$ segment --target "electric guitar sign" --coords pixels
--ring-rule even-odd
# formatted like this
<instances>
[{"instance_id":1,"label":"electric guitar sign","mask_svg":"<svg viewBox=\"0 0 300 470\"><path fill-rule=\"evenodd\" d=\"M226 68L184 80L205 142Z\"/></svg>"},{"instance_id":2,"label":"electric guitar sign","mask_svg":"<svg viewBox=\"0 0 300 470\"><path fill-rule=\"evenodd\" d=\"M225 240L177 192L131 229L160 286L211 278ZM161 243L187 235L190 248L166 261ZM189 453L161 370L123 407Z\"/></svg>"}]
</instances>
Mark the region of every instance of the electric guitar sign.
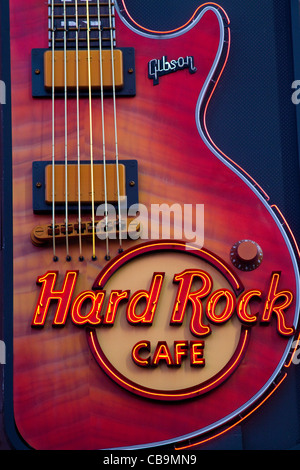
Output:
<instances>
[{"instance_id":1,"label":"electric guitar sign","mask_svg":"<svg viewBox=\"0 0 300 470\"><path fill-rule=\"evenodd\" d=\"M224 9L213 2L200 5L186 24L171 31L152 31L137 23L124 1L48 0L48 5L38 0L10 0L13 202L13 363L10 368L14 384L8 410L24 446L35 449L104 449L142 447L172 442L179 449L199 444L242 421L272 393L285 377L291 358L291 346L298 337L299 294L298 250L278 208L271 205L264 190L214 144L205 121L211 98L221 78L231 49L230 21Z\"/></svg>"}]
</instances>

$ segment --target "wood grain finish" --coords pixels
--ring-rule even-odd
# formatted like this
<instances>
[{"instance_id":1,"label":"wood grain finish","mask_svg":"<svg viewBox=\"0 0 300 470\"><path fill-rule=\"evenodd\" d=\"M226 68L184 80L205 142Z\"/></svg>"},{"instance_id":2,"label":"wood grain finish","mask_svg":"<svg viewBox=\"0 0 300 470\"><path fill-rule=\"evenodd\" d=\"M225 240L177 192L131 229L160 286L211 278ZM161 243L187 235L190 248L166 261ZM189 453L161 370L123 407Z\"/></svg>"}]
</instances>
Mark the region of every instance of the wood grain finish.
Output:
<instances>
[{"instance_id":1,"label":"wood grain finish","mask_svg":"<svg viewBox=\"0 0 300 470\"><path fill-rule=\"evenodd\" d=\"M35 449L95 449L137 445L175 439L211 425L246 403L265 385L266 377L271 376L287 345L287 340L278 336L275 326L253 328L245 360L231 379L220 388L200 398L178 404L157 403L136 396L118 386L99 368L89 349L84 330L77 327L69 320L64 328L56 329L51 326L52 319L50 314L42 330L31 329L31 321L39 293L35 279L49 270L59 270L61 280L68 269L80 269L76 292L91 289L94 281L105 264L103 243L97 242L97 262L91 261L91 245L84 245L85 261L78 263L78 245L71 245L72 262L66 262L64 246L58 249L59 263L53 263L51 250L34 247L29 240L33 226L50 222L47 216L32 214L31 167L33 161L48 161L51 157L51 100L31 98L31 49L38 47L47 47L47 7L44 2L11 0L11 50L14 224L14 409L16 424L25 441ZM117 16L117 45L124 47L135 47L137 91L136 97L117 99L119 150L121 159L137 159L139 166L139 201L148 207L155 203L205 204L205 247L230 263L230 248L237 240L248 239L256 241L262 248L264 255L262 266L252 272L239 274L246 289L258 287L266 294L272 271L281 271L280 287L297 293L297 276L289 248L272 214L247 184L210 151L200 137L195 120L195 110L198 97L215 58L219 44L219 25L214 11L208 11L194 27L178 37L153 39L133 33ZM197 73L191 74L184 70L160 78L160 84L155 87L147 75L148 62L163 55L172 58L194 56ZM82 155L89 160L88 99L82 98L80 106L80 120ZM62 161L64 153L64 123L63 100L56 100L56 154ZM68 103L68 137L70 159L76 159L76 102L70 99ZM105 101L105 119L107 134L107 158L114 159L113 123L112 102L108 97ZM93 102L95 158L101 160L100 101L96 98ZM297 297L287 313L287 322L293 323ZM117 244L111 246L111 255L117 256ZM123 248L132 246L136 243L128 240Z\"/></svg>"}]
</instances>

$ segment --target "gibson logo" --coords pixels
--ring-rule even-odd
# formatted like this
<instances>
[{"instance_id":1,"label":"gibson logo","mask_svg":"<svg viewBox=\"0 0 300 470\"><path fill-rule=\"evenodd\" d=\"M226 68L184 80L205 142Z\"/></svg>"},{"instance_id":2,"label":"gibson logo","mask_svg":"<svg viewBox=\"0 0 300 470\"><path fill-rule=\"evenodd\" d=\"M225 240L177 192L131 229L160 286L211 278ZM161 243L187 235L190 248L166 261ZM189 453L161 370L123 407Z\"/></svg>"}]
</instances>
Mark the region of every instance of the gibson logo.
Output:
<instances>
[{"instance_id":1,"label":"gibson logo","mask_svg":"<svg viewBox=\"0 0 300 470\"><path fill-rule=\"evenodd\" d=\"M194 59L192 56L180 57L176 60L167 61L167 56L163 56L162 59L155 59L151 60L148 64L148 77L153 80L153 85L159 84L159 77L168 74L184 69L188 68L188 69L191 74L196 73L197 69L194 65Z\"/></svg>"}]
</instances>

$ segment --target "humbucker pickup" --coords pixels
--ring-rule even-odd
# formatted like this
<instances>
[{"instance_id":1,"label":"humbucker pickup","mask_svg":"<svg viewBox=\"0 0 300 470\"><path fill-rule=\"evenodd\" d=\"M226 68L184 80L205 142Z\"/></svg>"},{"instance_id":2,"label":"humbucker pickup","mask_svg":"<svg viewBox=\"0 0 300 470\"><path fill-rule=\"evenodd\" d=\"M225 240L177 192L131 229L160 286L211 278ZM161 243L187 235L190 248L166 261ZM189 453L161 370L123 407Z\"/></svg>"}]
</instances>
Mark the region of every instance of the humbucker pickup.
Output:
<instances>
[{"instance_id":1,"label":"humbucker pickup","mask_svg":"<svg viewBox=\"0 0 300 470\"><path fill-rule=\"evenodd\" d=\"M72 89L76 89L76 56L78 59L78 85L80 90L87 90L89 87L88 61L90 56L91 89L99 91L101 86L100 71L100 55L99 50L92 50L89 52L86 50L78 50L78 57L75 50L66 50L66 70L67 88ZM64 89L65 82L64 71L64 63L65 59L63 50L56 50L54 53L54 84L55 90L60 90ZM102 83L104 90L112 89L113 85L111 51L106 49L102 51L102 74L103 78ZM120 89L124 86L123 67L123 56L122 51L118 49L113 51L114 63L114 77L116 90ZM52 90L52 51L49 50L44 53L44 84L47 91Z\"/></svg>"},{"instance_id":2,"label":"humbucker pickup","mask_svg":"<svg viewBox=\"0 0 300 470\"><path fill-rule=\"evenodd\" d=\"M119 48L113 50L114 60L114 78L115 92L117 96L135 96L136 92L135 71L135 59L134 48ZM52 49L32 49L32 97L52 97ZM76 51L69 48L66 52L66 84L65 82L65 69L64 64L65 58L63 50L55 50L54 55L55 62L54 71L54 88L56 96L62 96L66 85L68 96L75 96L77 87L76 78ZM87 50L79 49L78 54L79 75L78 86L80 96L87 96L89 92L88 63L90 57L91 92L93 96L99 96L101 92L100 67L100 53L99 49L91 49L89 54ZM111 96L113 92L111 49L103 49L102 54L103 94L106 96Z\"/></svg>"},{"instance_id":3,"label":"humbucker pickup","mask_svg":"<svg viewBox=\"0 0 300 470\"><path fill-rule=\"evenodd\" d=\"M95 161L93 165L93 177L94 185L91 184L91 169L90 162L81 162L80 167L80 178L78 178L78 165L76 161L69 161L66 168L64 162L61 161L54 164L54 190L55 212L62 213L65 211L65 203L67 202L69 212L77 212L79 203L82 212L90 212L92 208L92 200L91 187L94 187L93 201L96 209L98 205L105 203L104 178L104 172L103 161ZM119 181L119 192L117 186L117 170L115 161L108 160L106 166L106 201L116 207L119 201L127 208L134 204L138 204L138 172L136 160L120 160L118 165ZM32 166L33 196L33 211L36 213L51 213L52 209L52 165L51 161L41 162L35 161ZM65 196L65 178L67 174L67 199ZM77 188L80 187L80 195Z\"/></svg>"}]
</instances>

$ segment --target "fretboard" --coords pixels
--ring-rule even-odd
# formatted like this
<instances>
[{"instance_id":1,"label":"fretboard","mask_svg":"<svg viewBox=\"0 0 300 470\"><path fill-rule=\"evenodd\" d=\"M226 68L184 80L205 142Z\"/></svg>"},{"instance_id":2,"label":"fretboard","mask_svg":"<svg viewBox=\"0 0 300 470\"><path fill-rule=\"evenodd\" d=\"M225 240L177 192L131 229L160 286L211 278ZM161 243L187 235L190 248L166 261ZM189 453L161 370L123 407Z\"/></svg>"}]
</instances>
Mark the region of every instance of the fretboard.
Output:
<instances>
[{"instance_id":1,"label":"fretboard","mask_svg":"<svg viewBox=\"0 0 300 470\"><path fill-rule=\"evenodd\" d=\"M49 47L52 47L53 29L54 31L54 48L63 48L65 44L68 49L73 49L76 45L76 34L78 31L78 48L87 48L87 40L88 36L87 32L88 20L89 18L89 39L91 48L99 48L99 28L101 28L101 47L106 48L111 47L111 29L113 33L113 46L115 46L115 13L113 0L103 0L99 1L91 0L88 1L88 11L86 0L57 0L48 0L49 18Z\"/></svg>"}]
</instances>

